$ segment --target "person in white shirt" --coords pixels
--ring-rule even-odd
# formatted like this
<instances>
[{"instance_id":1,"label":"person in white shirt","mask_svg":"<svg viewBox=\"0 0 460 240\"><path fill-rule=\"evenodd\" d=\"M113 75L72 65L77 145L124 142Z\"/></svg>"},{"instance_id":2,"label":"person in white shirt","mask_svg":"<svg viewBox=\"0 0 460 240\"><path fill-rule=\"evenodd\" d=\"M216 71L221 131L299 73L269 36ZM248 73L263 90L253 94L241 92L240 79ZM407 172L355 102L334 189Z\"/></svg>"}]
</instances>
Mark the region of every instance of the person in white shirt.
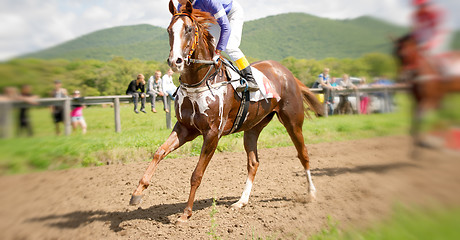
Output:
<instances>
[{"instance_id":1,"label":"person in white shirt","mask_svg":"<svg viewBox=\"0 0 460 240\"><path fill-rule=\"evenodd\" d=\"M176 100L175 99L173 96L173 95L175 92L177 87L174 85L172 77L173 72L172 69L169 69L167 73L162 78L162 88L165 95L170 96L172 100Z\"/></svg>"},{"instance_id":2,"label":"person in white shirt","mask_svg":"<svg viewBox=\"0 0 460 240\"><path fill-rule=\"evenodd\" d=\"M166 97L168 96L163 93L161 77L161 72L162 71L158 70L155 73L155 75L150 77L147 83L147 90L146 88L147 94L149 94L151 98L151 110L154 114L155 113L157 112L155 108L155 100L157 96L161 96L164 106L164 110L169 113Z\"/></svg>"}]
</instances>

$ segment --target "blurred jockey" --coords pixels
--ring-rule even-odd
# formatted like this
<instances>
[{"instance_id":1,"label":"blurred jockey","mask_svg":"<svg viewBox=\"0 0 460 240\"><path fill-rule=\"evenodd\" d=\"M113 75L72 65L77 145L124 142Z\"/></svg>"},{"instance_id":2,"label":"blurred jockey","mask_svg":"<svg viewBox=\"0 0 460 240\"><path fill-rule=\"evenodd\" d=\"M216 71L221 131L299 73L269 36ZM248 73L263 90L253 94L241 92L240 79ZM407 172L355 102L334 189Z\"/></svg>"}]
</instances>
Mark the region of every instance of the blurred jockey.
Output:
<instances>
[{"instance_id":1,"label":"blurred jockey","mask_svg":"<svg viewBox=\"0 0 460 240\"><path fill-rule=\"evenodd\" d=\"M449 40L449 32L445 25L445 20L444 11L443 11L432 3L430 0L413 0L413 4L416 9L412 16L413 24L412 34L421 50L429 54L437 54L446 51L450 43Z\"/></svg>"},{"instance_id":2,"label":"blurred jockey","mask_svg":"<svg viewBox=\"0 0 460 240\"><path fill-rule=\"evenodd\" d=\"M249 63L244 54L239 48L241 41L242 32L244 20L244 13L242 8L238 2L231 0L178 0L179 3L178 8L180 11L181 6L186 4L188 1L192 4L194 9L198 9L202 11L211 13L216 18L218 25L214 24L210 26L209 31L217 42L215 55L213 59L216 62L222 51L225 51L236 64L239 69L248 83L248 91L256 91L259 89L254 79ZM240 92L244 91L246 87L245 84L237 87L236 91Z\"/></svg>"}]
</instances>

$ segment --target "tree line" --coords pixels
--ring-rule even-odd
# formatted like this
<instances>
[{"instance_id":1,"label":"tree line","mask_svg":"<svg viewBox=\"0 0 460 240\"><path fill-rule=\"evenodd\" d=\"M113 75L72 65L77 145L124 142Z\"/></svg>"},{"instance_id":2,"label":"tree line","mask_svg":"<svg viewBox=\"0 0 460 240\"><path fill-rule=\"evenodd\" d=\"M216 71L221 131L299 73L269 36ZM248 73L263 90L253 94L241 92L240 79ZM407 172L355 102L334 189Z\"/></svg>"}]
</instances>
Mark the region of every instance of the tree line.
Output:
<instances>
[{"instance_id":1,"label":"tree line","mask_svg":"<svg viewBox=\"0 0 460 240\"><path fill-rule=\"evenodd\" d=\"M52 89L54 80L61 80L64 87L71 91L79 89L84 96L123 95L130 81L134 79L140 72L148 78L158 69L164 74L169 68L165 62L149 61L142 61L138 59L127 60L122 57L114 57L110 61L90 60L71 60L56 59L52 60L32 59L16 59L0 64L0 89L9 86L17 87L27 84L33 88L34 94L47 98ZM331 76L341 77L345 73L351 76L372 78L378 76L395 77L397 67L393 56L381 53L370 53L356 59L348 59L327 58L322 60L306 59L297 59L293 57L287 57L280 62L305 84L309 87L315 80L325 67L331 68ZM176 86L178 83L178 75L175 74L174 79ZM256 62L256 59L249 59Z\"/></svg>"}]
</instances>

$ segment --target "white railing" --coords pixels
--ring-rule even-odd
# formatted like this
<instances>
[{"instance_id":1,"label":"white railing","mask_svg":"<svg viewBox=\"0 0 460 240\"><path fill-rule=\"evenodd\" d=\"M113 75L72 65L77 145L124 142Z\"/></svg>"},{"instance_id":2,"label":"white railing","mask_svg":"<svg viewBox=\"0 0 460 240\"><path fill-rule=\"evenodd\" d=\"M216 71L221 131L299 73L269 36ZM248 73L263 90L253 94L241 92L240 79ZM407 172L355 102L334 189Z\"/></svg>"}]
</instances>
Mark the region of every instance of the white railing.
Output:
<instances>
[{"instance_id":1,"label":"white railing","mask_svg":"<svg viewBox=\"0 0 460 240\"><path fill-rule=\"evenodd\" d=\"M70 120L71 105L74 104L95 105L102 104L113 104L114 110L115 132L121 132L120 102L132 102L132 95L114 95L112 96L96 96L77 98L40 98L33 101L38 104L32 104L22 101L4 101L0 102L0 137L5 138L10 137L13 124L12 123L12 112L13 108L45 106L62 106L64 110L63 116L64 116L64 135L70 135L71 131L71 118ZM169 130L172 128L171 115L171 101L170 97L167 97L168 112L166 112L166 126Z\"/></svg>"},{"instance_id":2,"label":"white railing","mask_svg":"<svg viewBox=\"0 0 460 240\"><path fill-rule=\"evenodd\" d=\"M132 102L132 95L115 95L111 96L101 96L85 97L76 99L68 98L42 98L35 100L38 104L34 105L21 101L6 101L0 102L0 138L10 137L12 128L12 108L42 106L63 106L64 112L65 135L69 135L71 132L70 113L72 104L81 104L90 105L105 104L109 103L114 105L114 110L115 132L121 132L120 103L123 102ZM406 91L410 88L406 86L387 86L383 87L366 87L366 88L331 90L338 94L348 94L358 96L363 92L370 93L383 92L385 107L386 111L390 109L390 93L401 91ZM166 113L166 126L169 130L172 128L171 117L171 101L169 97L167 97L167 103L169 112ZM310 88L311 92L325 94L324 99L328 99L328 91L318 88ZM328 117L327 105L324 100L325 117ZM356 106L359 106L359 97L356 97Z\"/></svg>"}]
</instances>

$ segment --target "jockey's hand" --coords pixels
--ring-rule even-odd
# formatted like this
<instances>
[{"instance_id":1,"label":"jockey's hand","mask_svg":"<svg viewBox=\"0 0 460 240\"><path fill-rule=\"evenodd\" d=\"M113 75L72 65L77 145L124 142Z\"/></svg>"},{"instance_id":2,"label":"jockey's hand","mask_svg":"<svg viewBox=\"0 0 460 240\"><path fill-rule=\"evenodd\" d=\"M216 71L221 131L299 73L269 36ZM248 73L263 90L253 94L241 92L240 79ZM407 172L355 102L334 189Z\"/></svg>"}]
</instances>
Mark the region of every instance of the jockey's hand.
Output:
<instances>
[{"instance_id":1,"label":"jockey's hand","mask_svg":"<svg viewBox=\"0 0 460 240\"><path fill-rule=\"evenodd\" d=\"M221 54L221 50L217 50L216 49L215 54L212 60L213 60L214 64L217 64L219 60Z\"/></svg>"}]
</instances>

